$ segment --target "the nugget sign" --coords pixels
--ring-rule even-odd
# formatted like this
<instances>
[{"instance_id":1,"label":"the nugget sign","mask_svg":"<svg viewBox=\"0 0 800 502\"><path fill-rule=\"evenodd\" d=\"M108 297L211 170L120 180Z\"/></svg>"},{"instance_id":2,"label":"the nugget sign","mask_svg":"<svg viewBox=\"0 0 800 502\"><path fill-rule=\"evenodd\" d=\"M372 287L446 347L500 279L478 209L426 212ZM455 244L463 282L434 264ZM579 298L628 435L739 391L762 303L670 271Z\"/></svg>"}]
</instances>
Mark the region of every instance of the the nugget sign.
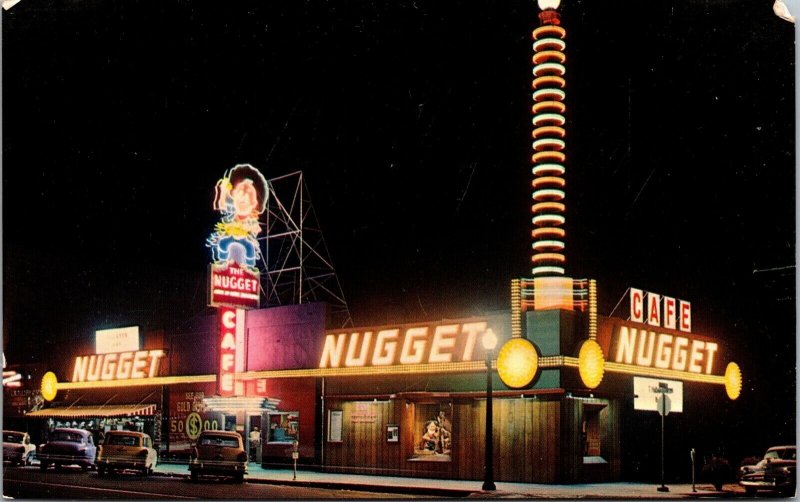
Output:
<instances>
[{"instance_id":1,"label":"the nugget sign","mask_svg":"<svg viewBox=\"0 0 800 502\"><path fill-rule=\"evenodd\" d=\"M321 368L340 367L383 366L428 363L444 363L476 360L475 349L479 335L486 331L488 326L486 321L419 326L394 327L371 329L343 333L339 332L327 334L319 366Z\"/></svg>"},{"instance_id":2,"label":"the nugget sign","mask_svg":"<svg viewBox=\"0 0 800 502\"><path fill-rule=\"evenodd\" d=\"M614 319L610 319L602 324L598 334L598 340L609 361L617 363L711 375L717 370L716 359L720 347L716 342L708 338L664 329L654 330L645 326L637 325Z\"/></svg>"},{"instance_id":3,"label":"the nugget sign","mask_svg":"<svg viewBox=\"0 0 800 502\"><path fill-rule=\"evenodd\" d=\"M72 378L72 382L86 382L133 379L152 378L157 376L161 360L165 355L165 351L160 349L152 350L131 351L81 356L76 357Z\"/></svg>"},{"instance_id":4,"label":"the nugget sign","mask_svg":"<svg viewBox=\"0 0 800 502\"><path fill-rule=\"evenodd\" d=\"M211 279L210 299L209 304L213 306L231 306L243 308L258 308L260 296L259 285L259 274L251 270L241 267L236 262L230 261L222 264L212 264L210 273Z\"/></svg>"}]
</instances>

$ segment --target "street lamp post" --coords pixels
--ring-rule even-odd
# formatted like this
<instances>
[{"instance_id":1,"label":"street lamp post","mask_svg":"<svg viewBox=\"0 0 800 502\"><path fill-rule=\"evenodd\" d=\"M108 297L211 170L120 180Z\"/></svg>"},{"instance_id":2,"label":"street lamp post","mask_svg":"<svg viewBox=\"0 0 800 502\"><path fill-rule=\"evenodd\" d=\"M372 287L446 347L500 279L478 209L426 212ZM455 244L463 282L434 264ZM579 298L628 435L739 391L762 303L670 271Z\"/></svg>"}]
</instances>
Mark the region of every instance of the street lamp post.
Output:
<instances>
[{"instance_id":1,"label":"street lamp post","mask_svg":"<svg viewBox=\"0 0 800 502\"><path fill-rule=\"evenodd\" d=\"M482 344L485 350L485 358L487 381L486 421L485 444L485 465L484 480L482 488L485 491L492 491L496 490L494 479L493 454L493 426L492 415L493 411L492 404L492 359L493 351L497 344L497 337L491 329L488 329L482 337Z\"/></svg>"}]
</instances>

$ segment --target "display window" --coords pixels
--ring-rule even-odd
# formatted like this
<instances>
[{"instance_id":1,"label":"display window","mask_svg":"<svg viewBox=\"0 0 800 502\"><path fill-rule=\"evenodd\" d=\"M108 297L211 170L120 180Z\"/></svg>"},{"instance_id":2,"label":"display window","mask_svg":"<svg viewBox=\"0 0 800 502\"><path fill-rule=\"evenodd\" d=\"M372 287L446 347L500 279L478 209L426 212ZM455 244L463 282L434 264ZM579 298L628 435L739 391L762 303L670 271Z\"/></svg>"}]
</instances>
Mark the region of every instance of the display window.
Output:
<instances>
[{"instance_id":1,"label":"display window","mask_svg":"<svg viewBox=\"0 0 800 502\"><path fill-rule=\"evenodd\" d=\"M418 403L415 407L415 418L414 455L408 460L421 461L451 461L452 431L452 403L448 401L436 403Z\"/></svg>"},{"instance_id":2,"label":"display window","mask_svg":"<svg viewBox=\"0 0 800 502\"><path fill-rule=\"evenodd\" d=\"M274 412L268 414L269 430L268 443L291 443L295 441L299 441L299 412Z\"/></svg>"}]
</instances>

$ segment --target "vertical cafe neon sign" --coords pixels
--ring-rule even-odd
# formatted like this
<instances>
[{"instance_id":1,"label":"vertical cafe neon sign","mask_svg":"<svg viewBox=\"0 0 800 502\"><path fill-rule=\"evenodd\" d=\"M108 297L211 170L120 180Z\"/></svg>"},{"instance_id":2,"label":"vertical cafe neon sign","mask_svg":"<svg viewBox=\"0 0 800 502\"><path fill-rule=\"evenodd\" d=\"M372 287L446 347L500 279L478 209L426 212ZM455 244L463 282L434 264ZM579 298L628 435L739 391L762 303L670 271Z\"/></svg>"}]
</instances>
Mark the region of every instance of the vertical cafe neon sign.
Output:
<instances>
[{"instance_id":1,"label":"vertical cafe neon sign","mask_svg":"<svg viewBox=\"0 0 800 502\"><path fill-rule=\"evenodd\" d=\"M220 212L222 217L205 243L212 251L209 279L209 305L218 307L219 341L218 394L223 397L243 394L243 384L235 381L235 373L244 370L245 331L244 327L245 309L258 307L260 299L260 274L256 263L261 255L257 238L261 230L258 218L266 209L269 194L267 181L257 169L247 164L240 164L231 169L216 184L214 209Z\"/></svg>"}]
</instances>

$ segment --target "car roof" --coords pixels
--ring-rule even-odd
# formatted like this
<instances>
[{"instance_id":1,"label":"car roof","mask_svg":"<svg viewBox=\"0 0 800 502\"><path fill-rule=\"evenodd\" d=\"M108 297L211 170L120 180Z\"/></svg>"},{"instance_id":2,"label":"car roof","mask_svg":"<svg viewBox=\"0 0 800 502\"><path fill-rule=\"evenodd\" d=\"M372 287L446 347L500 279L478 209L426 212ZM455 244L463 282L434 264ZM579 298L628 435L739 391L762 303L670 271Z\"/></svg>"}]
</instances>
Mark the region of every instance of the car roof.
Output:
<instances>
[{"instance_id":1,"label":"car roof","mask_svg":"<svg viewBox=\"0 0 800 502\"><path fill-rule=\"evenodd\" d=\"M26 432L17 431L9 430L3 430L3 434L17 434L24 435L28 433Z\"/></svg>"},{"instance_id":2,"label":"car roof","mask_svg":"<svg viewBox=\"0 0 800 502\"><path fill-rule=\"evenodd\" d=\"M136 431L114 430L110 430L104 434L107 436L112 435L118 435L139 436L148 436L150 435L140 432Z\"/></svg>"},{"instance_id":3,"label":"car roof","mask_svg":"<svg viewBox=\"0 0 800 502\"><path fill-rule=\"evenodd\" d=\"M783 446L775 446L768 448L767 452L768 451L778 450L787 449L796 449L796 446L794 445L787 445Z\"/></svg>"},{"instance_id":4,"label":"car roof","mask_svg":"<svg viewBox=\"0 0 800 502\"><path fill-rule=\"evenodd\" d=\"M237 432L232 431L212 430L205 430L201 432L201 435L214 435L232 437L241 438L241 435Z\"/></svg>"},{"instance_id":5,"label":"car roof","mask_svg":"<svg viewBox=\"0 0 800 502\"><path fill-rule=\"evenodd\" d=\"M52 432L57 432L61 431L65 432L76 433L85 436L90 435L90 432L83 429L71 428L55 428Z\"/></svg>"}]
</instances>

